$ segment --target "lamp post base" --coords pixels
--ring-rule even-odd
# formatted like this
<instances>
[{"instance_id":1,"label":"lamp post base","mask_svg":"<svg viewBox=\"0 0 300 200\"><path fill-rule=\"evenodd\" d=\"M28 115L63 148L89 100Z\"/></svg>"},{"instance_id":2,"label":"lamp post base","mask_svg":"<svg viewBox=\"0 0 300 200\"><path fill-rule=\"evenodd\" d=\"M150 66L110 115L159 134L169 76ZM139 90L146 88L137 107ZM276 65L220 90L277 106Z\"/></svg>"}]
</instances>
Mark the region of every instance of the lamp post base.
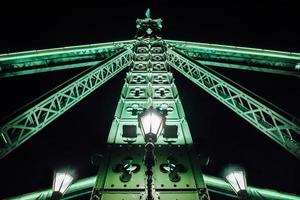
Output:
<instances>
[{"instance_id":1,"label":"lamp post base","mask_svg":"<svg viewBox=\"0 0 300 200\"><path fill-rule=\"evenodd\" d=\"M242 190L238 192L237 195L240 200L251 200L250 196L249 195L246 190Z\"/></svg>"},{"instance_id":2,"label":"lamp post base","mask_svg":"<svg viewBox=\"0 0 300 200\"><path fill-rule=\"evenodd\" d=\"M144 162L147 169L145 173L145 174L147 177L147 195L146 200L154 200L153 193L153 173L152 168L155 164L155 157L154 150L155 146L152 142L148 142L145 146L145 155Z\"/></svg>"},{"instance_id":3,"label":"lamp post base","mask_svg":"<svg viewBox=\"0 0 300 200\"><path fill-rule=\"evenodd\" d=\"M60 200L62 196L63 195L59 192L55 191L52 193L51 200Z\"/></svg>"}]
</instances>

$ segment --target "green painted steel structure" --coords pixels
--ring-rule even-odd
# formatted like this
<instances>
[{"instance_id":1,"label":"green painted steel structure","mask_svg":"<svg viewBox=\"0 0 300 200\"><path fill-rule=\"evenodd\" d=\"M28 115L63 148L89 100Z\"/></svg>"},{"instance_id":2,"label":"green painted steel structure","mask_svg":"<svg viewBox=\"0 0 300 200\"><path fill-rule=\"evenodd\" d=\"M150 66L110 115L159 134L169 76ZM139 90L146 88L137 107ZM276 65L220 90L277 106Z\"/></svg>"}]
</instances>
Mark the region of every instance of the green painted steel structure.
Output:
<instances>
[{"instance_id":1,"label":"green painted steel structure","mask_svg":"<svg viewBox=\"0 0 300 200\"><path fill-rule=\"evenodd\" d=\"M73 79L64 83L62 88L57 88L57 91L46 98L37 104L21 113L16 117L6 123L1 129L0 157L2 158L28 139L46 126L85 97L126 67L132 62L131 56L132 56L130 48L119 53L108 60L98 64L92 68L88 69Z\"/></svg>"},{"instance_id":2,"label":"green painted steel structure","mask_svg":"<svg viewBox=\"0 0 300 200\"><path fill-rule=\"evenodd\" d=\"M262 49L249 48L245 48L233 46L191 42L170 40L165 40L166 43L201 63L210 67L223 67L236 69L251 70L260 72L275 73L285 75L300 76L300 54L291 52L274 51ZM75 46L31 51L16 53L0 54L0 61L1 65L0 70L0 77L8 77L59 70L70 69L80 67L89 67L106 58L125 47L132 44L135 40L122 41L96 44Z\"/></svg>"},{"instance_id":3,"label":"green painted steel structure","mask_svg":"<svg viewBox=\"0 0 300 200\"><path fill-rule=\"evenodd\" d=\"M296 76L300 76L300 54L229 46L178 41L161 39L158 35L161 28L161 19L150 19L150 11L146 19L137 19L138 27L138 37L134 40L33 51L0 55L0 78L81 67L87 67L85 71L46 94L38 100L36 105L28 105L20 110L1 125L0 158L4 157L88 95L125 68L129 68L108 138L108 151L100 165L98 176L81 180L74 184L63 199L71 199L86 195L91 195L91 199L143 199L147 195L145 190L146 186L143 164L143 147L145 143L138 127L137 116L141 111L152 106L167 116L166 128L157 142L157 160L154 169L155 184L153 186L156 198L167 199L210 199L207 190L228 196L236 197L227 184L218 178L203 175L192 147L193 142L170 68L174 68L236 113L298 158L300 158L300 141L298 141L300 132L299 120L216 72L211 68L218 67L225 67ZM297 195L279 193L275 191L259 189L250 187L249 192L253 199L300 199ZM52 193L48 190L12 198L13 199L48 199ZM179 174L180 180L175 180L169 172L165 172L159 167L167 163L176 166L184 166L184 170L174 170ZM129 180L124 179L124 170L115 170L117 166L129 166L133 165L140 166L139 171L130 173ZM171 156L177 153L176 160Z\"/></svg>"},{"instance_id":4,"label":"green painted steel structure","mask_svg":"<svg viewBox=\"0 0 300 200\"><path fill-rule=\"evenodd\" d=\"M212 44L189 42L184 41L166 40L169 45L175 49L196 60L202 64L211 67L222 67L254 71L287 75L296 76L300 77L300 54L298 53L278 51L250 48L231 46Z\"/></svg>"},{"instance_id":5,"label":"green painted steel structure","mask_svg":"<svg viewBox=\"0 0 300 200\"><path fill-rule=\"evenodd\" d=\"M300 196L293 194L285 193L270 189L263 189L249 186L248 189L251 197L255 200L300 200ZM76 181L70 188L63 198L64 200L81 197L88 194L91 194L93 188L96 180L96 176ZM207 175L204 175L204 180L207 185L209 191L214 192L230 197L237 198L235 194L231 189L229 185L223 179ZM49 188L49 190L45 190L26 194L14 197L9 198L6 200L27 200L50 199L52 192Z\"/></svg>"},{"instance_id":6,"label":"green painted steel structure","mask_svg":"<svg viewBox=\"0 0 300 200\"><path fill-rule=\"evenodd\" d=\"M192 43L168 40L165 41L169 49L171 47L175 50L179 50L193 48L213 54L215 52L219 55L225 56L228 61L236 59L237 57L242 61L252 60L253 64L261 62L265 59L269 61L264 63L269 70L274 70L268 65L276 65L276 59L285 60L286 67L282 67L276 70L282 70L289 67L294 69L293 73L298 75L300 56L298 53L281 52L265 50L244 48L240 48L232 46L215 45L198 43ZM1 70L7 67L8 71L13 71L13 66L8 67L6 63L22 63L20 69L23 69L21 74L38 73L41 71L23 67L28 65L32 67L38 67L34 65L34 60L43 60L43 55L48 58L44 60L50 59L53 54L55 58L60 57L64 57L68 61L68 56L75 55L78 62L76 66L86 66L86 62L80 63L79 55L90 54L87 52L92 52L93 55L96 52L100 52L104 49L111 49L111 52L115 52L123 50L128 47L132 46L134 40L127 41L124 41L109 43L62 48L20 53L0 55L0 62ZM296 152L295 155L299 151L298 146L299 141L295 141L292 136L295 134L299 134L299 125L298 120L292 117L288 117L289 121L293 122L296 131L286 131L283 136L281 133L279 135L269 134L275 140L290 151ZM12 126L7 123L5 124L2 123L1 129L0 158L4 156L13 149L17 147L21 142L14 143L14 147L12 147L6 142L10 140L10 133L5 133L6 128ZM57 63L63 69L69 69L75 66L71 65L67 67L61 63ZM97 65L102 61L93 61L89 60L87 63ZM53 71L53 66L51 67L45 68L45 71ZM254 108L248 108L250 112L254 110L253 112L260 111ZM284 115L291 116L282 111L278 111L279 115L283 114ZM283 74L288 74L291 72L285 69ZM3 70L2 76L9 72ZM21 126L26 126L27 121L22 123ZM49 102L44 101L45 104L50 103L51 99L48 99ZM260 71L264 71L261 67L257 67ZM240 110L234 108L235 112L240 112ZM255 123L256 127L261 129L257 123ZM242 69L238 65L233 66ZM10 75L14 75L21 72L17 72ZM12 149L7 151L5 148ZM215 61L205 61L208 62L216 62ZM260 108L264 108L264 106L259 106ZM281 109L275 108L275 111ZM20 126L20 124L15 124L16 126ZM260 97L257 102L261 101ZM15 116L16 119L21 117ZM35 107L32 104L32 109ZM28 112L33 110L28 109ZM29 63L27 65L26 59ZM229 65L223 63L222 65ZM31 72L26 73L27 70ZM197 65L205 66L200 64Z\"/></svg>"},{"instance_id":7,"label":"green painted steel structure","mask_svg":"<svg viewBox=\"0 0 300 200\"><path fill-rule=\"evenodd\" d=\"M134 41L129 39L128 41L124 41L104 43L96 44L75 46L69 47L57 48L41 50L27 51L25 52L4 54L0 55L0 76L1 78L45 72L68 69L82 67L90 67L94 66L101 61L126 48Z\"/></svg>"},{"instance_id":8,"label":"green painted steel structure","mask_svg":"<svg viewBox=\"0 0 300 200\"><path fill-rule=\"evenodd\" d=\"M300 142L294 139L300 134L300 124L299 120L276 107L262 99L258 97L256 99L250 96L251 93L241 86L227 79L216 72L171 49L168 49L167 56L168 54L168 63L181 73L199 86L204 90L213 96L240 116L246 120L268 136L298 158L300 160Z\"/></svg>"},{"instance_id":9,"label":"green painted steel structure","mask_svg":"<svg viewBox=\"0 0 300 200\"><path fill-rule=\"evenodd\" d=\"M91 199L100 199L105 200L122 199L126 200L137 199L143 199L148 195L147 190L147 185L145 181L145 168L143 165L145 141L139 128L137 116L144 110L150 107L156 108L166 115L166 126L161 137L158 138L155 149L156 159L156 164L153 168L153 172L154 182L153 187L155 199L174 199L209 200L206 186L204 182L199 160L195 159L196 157L192 147L192 139L179 96L169 64L167 66L166 46L163 40L151 37L146 39L143 37L135 41L133 48L133 62L126 76L125 82L108 138L109 152L105 157L104 165L99 167L99 171L98 175ZM140 170L131 175L130 181L121 178L127 174L123 171L119 172L114 170L115 166L128 165L129 162L139 166ZM175 166L179 164L186 169L178 172L179 181L170 178L171 172L168 173L161 170L161 166L169 162Z\"/></svg>"}]
</instances>

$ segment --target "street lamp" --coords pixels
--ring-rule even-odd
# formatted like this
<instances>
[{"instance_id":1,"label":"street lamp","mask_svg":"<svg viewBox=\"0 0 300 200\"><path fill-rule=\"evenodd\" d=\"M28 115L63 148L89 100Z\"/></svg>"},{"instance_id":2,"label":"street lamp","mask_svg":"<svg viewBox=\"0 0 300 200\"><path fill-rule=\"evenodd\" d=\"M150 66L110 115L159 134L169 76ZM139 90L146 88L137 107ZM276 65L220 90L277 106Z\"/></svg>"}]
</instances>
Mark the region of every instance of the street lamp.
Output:
<instances>
[{"instance_id":1,"label":"street lamp","mask_svg":"<svg viewBox=\"0 0 300 200\"><path fill-rule=\"evenodd\" d=\"M241 200L250 200L250 198L247 192L247 188L246 175L244 170L242 169L231 170L227 175L225 175L226 182L227 181L233 190Z\"/></svg>"},{"instance_id":2,"label":"street lamp","mask_svg":"<svg viewBox=\"0 0 300 200\"><path fill-rule=\"evenodd\" d=\"M164 128L165 122L166 119L164 115L157 110L151 107L142 113L141 113L138 118L140 127L144 138L145 138L146 143L155 143L163 128Z\"/></svg>"},{"instance_id":3,"label":"street lamp","mask_svg":"<svg viewBox=\"0 0 300 200\"><path fill-rule=\"evenodd\" d=\"M68 189L71 184L73 180L73 178L69 173L65 172L56 172L54 175L53 187L52 200L59 200Z\"/></svg>"},{"instance_id":4,"label":"street lamp","mask_svg":"<svg viewBox=\"0 0 300 200\"><path fill-rule=\"evenodd\" d=\"M154 200L152 188L153 186L152 181L153 183L153 175L152 168L155 164L155 155L154 153L155 145L154 145L158 138L161 132L164 127L166 119L165 116L155 109L154 110L151 106L150 108L146 110L138 116L139 127L140 127L142 133L146 143L145 148L145 150L144 163L147 169L145 173L147 177L147 200Z\"/></svg>"}]
</instances>

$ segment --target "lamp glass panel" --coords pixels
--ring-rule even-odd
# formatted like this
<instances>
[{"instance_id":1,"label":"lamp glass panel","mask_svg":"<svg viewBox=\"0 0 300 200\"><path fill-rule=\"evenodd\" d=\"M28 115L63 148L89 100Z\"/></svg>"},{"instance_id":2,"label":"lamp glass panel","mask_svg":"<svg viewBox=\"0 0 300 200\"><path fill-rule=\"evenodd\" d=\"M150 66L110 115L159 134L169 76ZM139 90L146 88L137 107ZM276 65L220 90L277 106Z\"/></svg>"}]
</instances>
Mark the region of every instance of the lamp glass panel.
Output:
<instances>
[{"instance_id":1,"label":"lamp glass panel","mask_svg":"<svg viewBox=\"0 0 300 200\"><path fill-rule=\"evenodd\" d=\"M59 191L60 189L60 187L64 179L65 175L65 173L57 173L55 174L54 185L53 190L55 191Z\"/></svg>"},{"instance_id":2,"label":"lamp glass panel","mask_svg":"<svg viewBox=\"0 0 300 200\"><path fill-rule=\"evenodd\" d=\"M245 190L246 189L246 185L245 174L244 175L243 171L237 171L239 172L235 172L235 175L238 182L241 190Z\"/></svg>"},{"instance_id":3,"label":"lamp glass panel","mask_svg":"<svg viewBox=\"0 0 300 200\"><path fill-rule=\"evenodd\" d=\"M60 191L62 194L65 193L65 192L70 185L73 179L73 177L68 174L66 174L60 190Z\"/></svg>"},{"instance_id":4,"label":"lamp glass panel","mask_svg":"<svg viewBox=\"0 0 300 200\"><path fill-rule=\"evenodd\" d=\"M151 130L151 117L150 113L146 113L145 115L141 117L141 125L144 132L144 134L149 134Z\"/></svg>"},{"instance_id":5,"label":"lamp glass panel","mask_svg":"<svg viewBox=\"0 0 300 200\"><path fill-rule=\"evenodd\" d=\"M240 190L244 190L246 189L246 185L245 174L244 175L243 171L234 171L236 172L232 172L226 176L226 178L229 183L232 187L236 193L240 191Z\"/></svg>"},{"instance_id":6,"label":"lamp glass panel","mask_svg":"<svg viewBox=\"0 0 300 200\"><path fill-rule=\"evenodd\" d=\"M162 116L157 113L153 112L151 112L151 132L156 135L158 135L159 132L161 127L162 120Z\"/></svg>"}]
</instances>

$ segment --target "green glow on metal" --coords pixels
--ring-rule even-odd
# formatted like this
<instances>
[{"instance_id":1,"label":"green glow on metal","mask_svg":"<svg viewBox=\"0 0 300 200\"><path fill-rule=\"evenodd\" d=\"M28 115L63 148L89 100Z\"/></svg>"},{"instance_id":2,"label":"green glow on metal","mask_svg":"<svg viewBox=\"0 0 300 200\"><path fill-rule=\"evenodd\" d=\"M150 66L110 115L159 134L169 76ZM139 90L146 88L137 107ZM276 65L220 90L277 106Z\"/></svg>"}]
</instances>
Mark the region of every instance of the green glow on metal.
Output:
<instances>
[{"instance_id":1,"label":"green glow on metal","mask_svg":"<svg viewBox=\"0 0 300 200\"><path fill-rule=\"evenodd\" d=\"M0 55L0 66L5 66L7 70L11 64L11 69L24 68L24 70L9 73L1 77L29 74L64 69L96 64L95 68L88 70L78 79L7 123L1 128L0 153L0 158L5 156L66 111L126 67L133 63L132 69L128 72L116 113L108 139L108 143L115 144L129 144L123 137L120 130L125 125L136 125L137 121L133 109L145 108L154 105L158 108L171 109L170 115L167 116L169 125L177 125L181 134L175 144L190 146L192 142L190 132L184 115L184 111L178 96L178 92L174 83L172 74L167 63L171 65L176 69L249 122L299 158L300 158L300 145L292 136L299 133L300 128L291 121L252 98L239 89L219 78L215 72L208 71L201 65L173 50L173 47L185 50L196 58L199 50L203 51L207 54L216 54L211 57L211 61L204 60L203 62L212 63L234 68L247 69L251 66L239 65L233 62L241 61L244 63L253 58L255 64L264 64L274 66L278 65L299 70L300 54L277 51L221 45L168 40L164 41L156 41L154 46L144 41L128 40L124 41L67 47L7 54ZM205 181L210 191L219 193L227 196L236 197L230 186L223 180L215 177L203 175L200 169L191 168L188 178L196 181L193 187L193 193L206 193ZM105 186L99 186L101 181L108 177L113 180L108 172L104 173L100 171L97 179L93 177L77 181L68 190L63 199L69 199L91 193L93 188L98 189L112 189ZM249 187L248 192L253 199L294 200L299 200L300 198L292 194L280 193L272 190ZM51 195L51 189L19 196L11 199L48 199ZM107 51L111 53L119 50L123 52L102 63L93 60L97 55ZM155 82L155 75L164 76L164 82ZM230 62L221 64L217 59L217 52L221 58ZM164 141L161 137L159 143L168 148L169 141ZM150 18L150 8L145 12L146 18ZM265 120L264 115L270 116L271 121ZM44 66L37 69L29 69L40 65ZM133 144L141 144L145 142L142 138L142 142L138 141ZM51 60L56 65L48 67ZM255 66L251 70L263 70ZM142 76L146 77L144 82L140 82ZM189 165L196 161L185 161ZM148 35L153 31L148 27ZM140 178L144 182L144 173ZM130 189L129 182L125 189ZM234 60L233 57L239 57L239 59ZM181 149L182 154L187 153ZM0 68L1 73L4 68ZM168 151L164 149L164 154ZM113 162L109 161L109 166ZM115 175L119 180L119 175ZM134 82L135 77L138 81ZM182 157L187 158L186 154ZM118 157L120 149L117 153Z\"/></svg>"},{"instance_id":2,"label":"green glow on metal","mask_svg":"<svg viewBox=\"0 0 300 200\"><path fill-rule=\"evenodd\" d=\"M34 192L32 193L21 195L20 196L7 198L7 200L34 200L38 199L43 200L50 199L52 192L51 190L46 190L44 191Z\"/></svg>"},{"instance_id":3,"label":"green glow on metal","mask_svg":"<svg viewBox=\"0 0 300 200\"><path fill-rule=\"evenodd\" d=\"M125 47L132 44L135 40L127 40L123 41L111 42L97 44L83 45L49 49L28 51L22 52L3 54L0 55L0 77L8 77L36 73L87 66L81 62L93 60L92 55L100 54L104 55L108 51L113 51L118 48ZM188 55L193 57L198 55L194 51L199 51L209 53L212 61L203 60L202 63L207 62L214 63L215 66L234 68L258 71L263 72L300 76L299 67L300 58L299 53L292 53L280 51L275 51L260 49L249 48L212 44L189 42L170 40L166 40L169 44L188 52ZM245 64L248 62L250 57L254 65L240 65L232 62L239 57L244 60ZM64 62L68 61L72 62L76 61L80 63L75 64L71 63L67 66ZM273 67L271 68L260 66L254 66L257 64L269 66L270 63ZM260 59L256 59L252 56L257 56L264 57L264 60ZM48 66L49 63L56 63L56 66ZM92 58L90 60L86 60L87 54ZM227 60L227 62L217 60L222 58ZM286 59L281 61L277 60L273 58ZM274 60L265 61L268 59L272 59ZM37 67L36 69L32 69L32 67ZM213 57L215 53L217 57ZM195 59L199 59L196 56Z\"/></svg>"},{"instance_id":4,"label":"green glow on metal","mask_svg":"<svg viewBox=\"0 0 300 200\"><path fill-rule=\"evenodd\" d=\"M267 189L263 189L249 186L248 191L251 197L255 200L265 200L269 199L276 200L300 200L300 196L298 195L287 193L279 192L275 190ZM208 175L204 175L204 180L209 190L209 191L219 193L226 196L233 197L237 198L235 194L230 187L228 183L226 183L223 179L215 177ZM92 189L96 180L96 176L92 177L79 180L72 185L70 187L64 198L68 198L73 193L77 193L80 197L80 191L92 191ZM26 194L15 197L7 198L9 200L31 200L39 198L42 199L46 199L50 197L52 192L50 189L42 191Z\"/></svg>"},{"instance_id":5,"label":"green glow on metal","mask_svg":"<svg viewBox=\"0 0 300 200\"><path fill-rule=\"evenodd\" d=\"M280 51L275 51L260 49L249 48L212 44L189 42L170 40L166 40L169 44L187 52L188 55L196 59L202 59L197 57L197 51L209 53L211 61L204 60L200 63L216 66L238 69L243 69L262 72L273 73L287 75L300 76L299 66L300 58L299 53L292 53ZM125 47L132 44L135 40L124 40L126 41L109 42L105 43L85 45L56 48L41 50L37 50L13 53L3 54L0 55L0 77L7 77L30 74L58 70L89 66L90 65L83 63L95 59L96 54L104 55L110 51L115 51L116 49ZM244 65L233 63L237 59L245 63ZM276 58L285 60L274 60ZM251 57L251 64L248 63ZM253 56L259 56L260 58L256 58ZM90 56L89 60L86 56ZM221 61L218 59L226 59ZM66 64L69 60L70 64ZM259 67L255 65L259 63ZM74 61L79 62L74 64ZM54 62L56 65L52 66ZM48 66L50 62L51 66ZM37 67L34 69L31 67Z\"/></svg>"},{"instance_id":6,"label":"green glow on metal","mask_svg":"<svg viewBox=\"0 0 300 200\"><path fill-rule=\"evenodd\" d=\"M134 193L140 193L146 190L147 185L144 164L140 162L143 160L143 153L136 153L144 150L143 145L148 141L149 131L152 134L159 134L155 138L156 165L153 169L153 177L155 177L155 181L153 185L153 190L160 192L162 199L182 199L183 197L176 196L174 189L183 190L185 194L193 196L192 200L201 199L205 199L208 195L200 167L196 161L193 162L188 159L197 157L191 151L190 147L192 143L191 134L188 128L188 124L184 117L184 112L172 73L170 72L170 68L166 63L166 52L165 43L159 40L147 43L142 40L137 40L133 47L133 64L127 73L119 102L115 113L115 117L110 130L108 138L108 142L111 146L109 155L107 155L107 165L100 167L96 184L92 196L105 200L120 199L121 194L123 199L138 199L140 196L133 196ZM126 182L126 189L122 180L120 174L110 170L124 161L121 161L124 154L129 155L133 160L132 162L142 166L140 171L131 175L133 180ZM169 163L168 160L171 155L176 155L176 162L183 163L184 167L191 170L184 171L178 171L180 178L174 187L175 178L170 177L171 169L169 172L162 175L159 167L161 163ZM160 135L160 129L162 129L162 124L167 124ZM176 164L170 164L176 168ZM126 150L120 147L127 147ZM129 129L129 125L131 129L129 133ZM178 178L179 175L175 172Z\"/></svg>"},{"instance_id":7,"label":"green glow on metal","mask_svg":"<svg viewBox=\"0 0 300 200\"><path fill-rule=\"evenodd\" d=\"M253 71L268 73L279 74L284 75L295 76L300 77L300 72L287 70L270 68L264 67L258 67L250 65L245 65L228 63L222 62L212 61L208 61L196 58L197 61L202 64L207 66L214 67L218 67L235 69L239 69Z\"/></svg>"},{"instance_id":8,"label":"green glow on metal","mask_svg":"<svg viewBox=\"0 0 300 200\"><path fill-rule=\"evenodd\" d=\"M293 53L280 51L276 51L261 49L239 47L222 45L201 43L178 41L170 40L166 40L169 46L202 63L203 64L207 64L211 66L224 67L238 69L248 70L261 72L281 74L285 75L300 76L300 71L298 67L300 60L300 53Z\"/></svg>"},{"instance_id":9,"label":"green glow on metal","mask_svg":"<svg viewBox=\"0 0 300 200\"><path fill-rule=\"evenodd\" d=\"M268 189L264 189L248 186L247 190L251 198L261 200L265 199L280 200L300 200L300 196L298 195L280 192L279 192L275 190ZM207 184L209 190L218 193L222 194L227 196L236 197L235 193L232 190L228 183L227 183L222 179L208 175L204 175L204 179L206 184Z\"/></svg>"},{"instance_id":10,"label":"green glow on metal","mask_svg":"<svg viewBox=\"0 0 300 200\"><path fill-rule=\"evenodd\" d=\"M253 55L264 56L282 58L298 60L300 60L300 53L289 52L279 51L270 50L253 48L242 47L223 45L204 43L200 43L184 41L168 40L164 40L168 43L175 46L189 48L199 48L211 50L222 51L226 52L237 53Z\"/></svg>"},{"instance_id":11,"label":"green glow on metal","mask_svg":"<svg viewBox=\"0 0 300 200\"><path fill-rule=\"evenodd\" d=\"M84 189L91 187L93 187L96 180L96 176L92 177L86 178L76 182L70 186L69 191L68 189L68 193L69 193L80 190L83 188L86 188Z\"/></svg>"},{"instance_id":12,"label":"green glow on metal","mask_svg":"<svg viewBox=\"0 0 300 200\"><path fill-rule=\"evenodd\" d=\"M62 70L78 68L83 67L87 68L95 65L101 62L102 61L93 61L89 62L83 62L75 64L70 64L64 65L58 64L58 66L45 67L41 68L31 69L26 69L26 68L20 71L9 72L5 72L1 73L0 71L0 78L11 77L23 75L33 74L38 73L48 72Z\"/></svg>"},{"instance_id":13,"label":"green glow on metal","mask_svg":"<svg viewBox=\"0 0 300 200\"><path fill-rule=\"evenodd\" d=\"M72 184L62 199L69 199L70 197L81 196L81 193L86 191L87 189L90 193L91 192L96 180L96 176L92 177L91 177L79 180ZM23 200L44 199L48 199L50 198L52 194L52 190L50 189L46 190L45 190L22 195L16 197L6 198L9 200Z\"/></svg>"},{"instance_id":14,"label":"green glow on metal","mask_svg":"<svg viewBox=\"0 0 300 200\"><path fill-rule=\"evenodd\" d=\"M36 105L20 114L5 124L1 126L0 132L1 136L0 145L0 158L2 158L12 151L32 136L42 129L77 103L81 101L85 97L132 63L132 57L131 49L129 49L116 55L109 60L102 63L91 70L83 72L80 77L73 81L63 88L50 96Z\"/></svg>"},{"instance_id":15,"label":"green glow on metal","mask_svg":"<svg viewBox=\"0 0 300 200\"><path fill-rule=\"evenodd\" d=\"M88 67L93 65L97 62L101 62L103 60L128 47L132 44L132 40L124 41L97 44L76 46L42 50L22 52L17 53L5 54L0 55L0 78L31 74L45 72L75 68L80 67Z\"/></svg>"},{"instance_id":16,"label":"green glow on metal","mask_svg":"<svg viewBox=\"0 0 300 200\"><path fill-rule=\"evenodd\" d=\"M0 54L0 61L7 61L12 60L29 58L41 56L47 56L66 53L84 52L93 51L103 48L115 48L116 46L123 47L127 46L128 45L132 45L132 43L136 40L123 40L125 41L107 42L108 43L90 44L86 45L70 46L57 48L53 48L40 50L33 50L21 52L2 54Z\"/></svg>"},{"instance_id":17,"label":"green glow on metal","mask_svg":"<svg viewBox=\"0 0 300 200\"><path fill-rule=\"evenodd\" d=\"M133 109L141 110L146 109L152 106L156 108L159 107L162 109L170 109L172 110L167 117L167 121L172 125L176 125L178 128L179 135L174 144L177 145L192 144L192 139L188 124L185 118L184 110L180 100L178 92L172 74L169 70L169 68L166 64L166 60L164 47L165 43L156 43L156 44L151 51L144 46L136 47L144 53L135 53L133 66L126 76L126 82L123 87L120 101L119 102L115 114L115 120L114 120L107 140L109 144L128 144L122 136L122 128L123 124L137 125L137 117L131 113ZM133 144L144 144L145 142L139 129L137 129L137 137ZM164 145L168 144L161 135L155 144ZM152 69L147 69L147 62L152 61L155 67ZM162 60L156 61L150 60L151 56L155 58L157 57ZM131 112L126 110L131 108Z\"/></svg>"},{"instance_id":18,"label":"green glow on metal","mask_svg":"<svg viewBox=\"0 0 300 200\"><path fill-rule=\"evenodd\" d=\"M193 60L186 57L171 49L167 50L168 64L169 64L193 82L217 99L236 113L261 131L283 147L289 152L300 159L300 143L293 138L300 134L299 120L257 96L256 96L259 101L249 96L250 91L235 83L229 80L225 77L214 71L205 67ZM266 104L262 104L263 101ZM269 104L269 107L265 106Z\"/></svg>"}]
</instances>

